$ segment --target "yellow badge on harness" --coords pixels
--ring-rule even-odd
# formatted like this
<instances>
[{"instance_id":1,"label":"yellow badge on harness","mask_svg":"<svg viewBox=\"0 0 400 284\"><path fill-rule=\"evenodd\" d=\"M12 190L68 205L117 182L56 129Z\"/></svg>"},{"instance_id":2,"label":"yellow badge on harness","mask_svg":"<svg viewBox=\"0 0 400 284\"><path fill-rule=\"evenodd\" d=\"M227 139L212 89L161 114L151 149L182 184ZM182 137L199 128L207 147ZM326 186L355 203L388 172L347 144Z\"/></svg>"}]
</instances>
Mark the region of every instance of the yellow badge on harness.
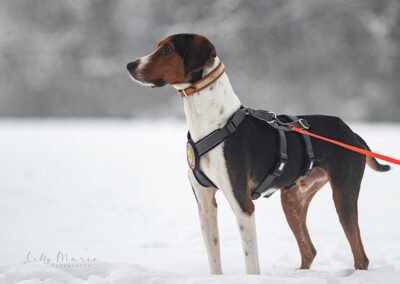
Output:
<instances>
[{"instance_id":1,"label":"yellow badge on harness","mask_svg":"<svg viewBox=\"0 0 400 284\"><path fill-rule=\"evenodd\" d=\"M193 170L195 169L196 165L196 156L192 145L188 141L187 146L187 160L189 167Z\"/></svg>"}]
</instances>

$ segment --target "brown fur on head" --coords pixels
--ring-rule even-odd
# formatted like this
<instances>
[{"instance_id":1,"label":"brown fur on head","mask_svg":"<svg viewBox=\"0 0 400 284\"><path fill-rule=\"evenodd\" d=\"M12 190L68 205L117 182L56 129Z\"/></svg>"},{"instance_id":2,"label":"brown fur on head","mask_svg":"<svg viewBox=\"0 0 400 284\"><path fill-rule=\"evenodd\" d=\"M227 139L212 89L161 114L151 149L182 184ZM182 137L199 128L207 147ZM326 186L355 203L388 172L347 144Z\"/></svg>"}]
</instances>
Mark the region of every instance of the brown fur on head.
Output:
<instances>
[{"instance_id":1,"label":"brown fur on head","mask_svg":"<svg viewBox=\"0 0 400 284\"><path fill-rule=\"evenodd\" d=\"M211 66L214 62L216 55L216 50L212 43L204 36L193 34L177 34L166 38L159 43L157 49L149 55L140 58L128 64L127 68L133 78L140 83L154 87L160 87L169 84L193 83L201 78L203 68Z\"/></svg>"}]
</instances>

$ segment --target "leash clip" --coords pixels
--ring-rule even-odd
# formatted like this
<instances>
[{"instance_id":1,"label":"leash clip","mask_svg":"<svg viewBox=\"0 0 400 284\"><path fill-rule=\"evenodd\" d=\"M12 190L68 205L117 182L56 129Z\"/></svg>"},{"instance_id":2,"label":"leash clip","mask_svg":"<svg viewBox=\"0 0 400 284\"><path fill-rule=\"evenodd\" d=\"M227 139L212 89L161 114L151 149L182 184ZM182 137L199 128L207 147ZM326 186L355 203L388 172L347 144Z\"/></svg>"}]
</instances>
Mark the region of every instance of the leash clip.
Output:
<instances>
[{"instance_id":1,"label":"leash clip","mask_svg":"<svg viewBox=\"0 0 400 284\"><path fill-rule=\"evenodd\" d=\"M304 119L302 118L298 120L299 124L305 129L309 129L310 127L309 123Z\"/></svg>"}]
</instances>

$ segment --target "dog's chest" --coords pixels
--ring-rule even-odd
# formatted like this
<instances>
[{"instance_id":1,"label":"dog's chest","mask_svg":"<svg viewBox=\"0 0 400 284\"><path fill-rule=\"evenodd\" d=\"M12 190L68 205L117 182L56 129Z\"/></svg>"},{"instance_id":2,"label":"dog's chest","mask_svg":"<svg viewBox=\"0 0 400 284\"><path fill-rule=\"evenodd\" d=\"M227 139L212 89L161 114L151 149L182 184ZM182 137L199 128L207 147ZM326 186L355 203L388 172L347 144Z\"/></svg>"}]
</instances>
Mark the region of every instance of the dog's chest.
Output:
<instances>
[{"instance_id":1,"label":"dog's chest","mask_svg":"<svg viewBox=\"0 0 400 284\"><path fill-rule=\"evenodd\" d=\"M191 96L184 99L184 107L188 125L191 136L194 141L198 141L216 130L223 127L240 106L240 101L234 93L228 78L225 73L220 79L200 94ZM209 152L203 155L200 160L200 168L207 177L212 180L215 185L221 189L226 188L230 188L229 180L224 153L224 142Z\"/></svg>"},{"instance_id":2,"label":"dog's chest","mask_svg":"<svg viewBox=\"0 0 400 284\"><path fill-rule=\"evenodd\" d=\"M230 189L229 177L227 169L226 162L224 155L224 143L222 143L209 152L203 155L200 160L200 168L207 177L212 180L217 187L221 189L229 187Z\"/></svg>"}]
</instances>

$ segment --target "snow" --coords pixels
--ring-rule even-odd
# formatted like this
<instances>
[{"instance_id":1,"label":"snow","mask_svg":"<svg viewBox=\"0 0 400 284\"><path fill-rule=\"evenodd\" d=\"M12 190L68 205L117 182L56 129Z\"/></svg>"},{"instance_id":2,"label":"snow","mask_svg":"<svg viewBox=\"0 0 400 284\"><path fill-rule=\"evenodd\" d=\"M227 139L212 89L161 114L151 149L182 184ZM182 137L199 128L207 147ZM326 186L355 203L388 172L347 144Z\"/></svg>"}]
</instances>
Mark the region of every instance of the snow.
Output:
<instances>
[{"instance_id":1,"label":"snow","mask_svg":"<svg viewBox=\"0 0 400 284\"><path fill-rule=\"evenodd\" d=\"M300 258L296 242L285 220L277 192L269 199L256 201L256 213L261 272L260 276L245 275L239 237L234 218L225 200L217 193L223 269L225 276L209 276L207 259L200 231L195 200L186 177L185 144L186 127L183 121L170 119L155 121L127 121L110 120L86 121L72 120L28 121L0 120L0 283L88 283L92 284L115 283L327 283L400 283L400 228L398 217L400 198L398 167L387 173L377 173L367 168L359 202L359 216L364 245L370 260L370 271L354 271L351 252L337 218L328 186L320 191L311 204L308 219L310 233L318 254L310 271L298 270ZM376 152L399 157L400 124L350 124Z\"/></svg>"}]
</instances>

